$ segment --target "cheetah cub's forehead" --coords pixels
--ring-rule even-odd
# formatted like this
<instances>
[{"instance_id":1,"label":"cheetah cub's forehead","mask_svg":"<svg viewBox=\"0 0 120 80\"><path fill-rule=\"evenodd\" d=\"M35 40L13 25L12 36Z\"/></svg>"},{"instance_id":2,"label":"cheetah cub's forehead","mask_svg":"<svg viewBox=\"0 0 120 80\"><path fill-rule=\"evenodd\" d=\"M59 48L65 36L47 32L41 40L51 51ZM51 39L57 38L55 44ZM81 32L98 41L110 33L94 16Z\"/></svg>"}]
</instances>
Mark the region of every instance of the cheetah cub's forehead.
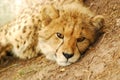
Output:
<instances>
[{"instance_id":1,"label":"cheetah cub's forehead","mask_svg":"<svg viewBox=\"0 0 120 80\"><path fill-rule=\"evenodd\" d=\"M87 31L91 34L92 33L93 35L95 30L99 30L101 28L102 20L103 22L103 17L98 15L97 17L94 13L93 13L87 8L80 4L76 3L73 3L69 4L61 6L61 8L59 9L55 9L57 8L51 5L47 5L43 6L43 10L42 8L41 13L42 13L41 16L43 26L46 26L47 29L51 30L52 33L54 33L58 31L59 33L59 31L62 32L67 32L64 34L66 34L70 33L68 34L76 33L73 35L77 34L75 35L80 36L81 33L83 33L86 35L88 34L86 33ZM50 32L46 32L46 34L48 33ZM85 30L82 30L83 29Z\"/></svg>"}]
</instances>

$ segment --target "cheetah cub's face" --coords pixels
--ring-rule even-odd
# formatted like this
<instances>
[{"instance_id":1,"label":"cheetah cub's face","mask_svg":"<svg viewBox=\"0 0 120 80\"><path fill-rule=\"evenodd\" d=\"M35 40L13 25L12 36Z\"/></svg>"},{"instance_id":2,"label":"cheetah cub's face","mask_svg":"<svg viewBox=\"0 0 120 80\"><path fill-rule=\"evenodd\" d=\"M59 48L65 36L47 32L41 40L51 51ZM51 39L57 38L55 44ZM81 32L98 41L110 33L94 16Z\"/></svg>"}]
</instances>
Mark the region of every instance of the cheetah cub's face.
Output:
<instances>
[{"instance_id":1,"label":"cheetah cub's face","mask_svg":"<svg viewBox=\"0 0 120 80\"><path fill-rule=\"evenodd\" d=\"M41 30L39 33L40 38L39 39L39 47L41 50L41 52L45 54L47 58L54 60L60 65L63 66L69 65L72 63L76 62L80 57L81 53L83 53L88 47L91 43L93 43L96 37L96 33L98 32L102 25L103 19L103 17L99 15L95 15L88 9L79 4L74 3L63 6L61 9L58 10L53 7L54 6L47 5L41 10L41 14L42 26Z\"/></svg>"}]
</instances>

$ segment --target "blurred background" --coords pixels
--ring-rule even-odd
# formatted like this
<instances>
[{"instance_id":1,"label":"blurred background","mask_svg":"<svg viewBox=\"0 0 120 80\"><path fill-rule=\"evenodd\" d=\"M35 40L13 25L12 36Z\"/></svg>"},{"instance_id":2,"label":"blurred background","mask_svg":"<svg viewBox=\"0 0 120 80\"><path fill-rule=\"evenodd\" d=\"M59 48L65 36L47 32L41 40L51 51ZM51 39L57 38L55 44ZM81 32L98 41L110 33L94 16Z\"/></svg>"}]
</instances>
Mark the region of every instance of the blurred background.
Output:
<instances>
[{"instance_id":1,"label":"blurred background","mask_svg":"<svg viewBox=\"0 0 120 80\"><path fill-rule=\"evenodd\" d=\"M22 10L22 9L26 7L26 5L25 0L0 0L0 26L1 26L9 22L15 18Z\"/></svg>"}]
</instances>

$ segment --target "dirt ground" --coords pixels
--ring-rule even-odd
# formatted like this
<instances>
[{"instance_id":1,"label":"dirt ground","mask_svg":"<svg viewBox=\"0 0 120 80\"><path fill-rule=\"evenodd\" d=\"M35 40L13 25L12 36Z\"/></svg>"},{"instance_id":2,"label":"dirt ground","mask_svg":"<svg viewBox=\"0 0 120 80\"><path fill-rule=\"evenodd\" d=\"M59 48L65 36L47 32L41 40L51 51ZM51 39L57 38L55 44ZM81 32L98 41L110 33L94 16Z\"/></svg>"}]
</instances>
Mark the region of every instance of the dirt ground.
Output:
<instances>
[{"instance_id":1,"label":"dirt ground","mask_svg":"<svg viewBox=\"0 0 120 80\"><path fill-rule=\"evenodd\" d=\"M93 47L91 47L81 59L77 62L69 66L65 67L61 67L59 66L54 62L48 60L42 55L38 57L28 60L9 59L9 65L8 62L7 62L1 65L0 66L0 80L120 80L120 0L85 0L85 2L87 6L91 6L90 8L95 12L98 14L100 14L104 15L105 19L105 23L104 32L105 32L102 36Z\"/></svg>"}]
</instances>

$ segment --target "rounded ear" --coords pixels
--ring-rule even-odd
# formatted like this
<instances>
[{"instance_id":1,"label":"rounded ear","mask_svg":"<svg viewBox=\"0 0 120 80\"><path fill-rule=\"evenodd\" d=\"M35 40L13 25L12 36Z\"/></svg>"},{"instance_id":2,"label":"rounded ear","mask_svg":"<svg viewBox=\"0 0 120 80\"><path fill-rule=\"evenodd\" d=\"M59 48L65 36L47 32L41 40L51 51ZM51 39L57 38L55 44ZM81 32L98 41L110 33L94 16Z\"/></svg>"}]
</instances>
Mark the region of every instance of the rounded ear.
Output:
<instances>
[{"instance_id":1,"label":"rounded ear","mask_svg":"<svg viewBox=\"0 0 120 80\"><path fill-rule=\"evenodd\" d=\"M46 5L42 6L40 13L42 15L40 17L42 22L44 26L48 25L52 20L53 19L57 18L59 16L58 11L59 10L57 10L51 5Z\"/></svg>"},{"instance_id":2,"label":"rounded ear","mask_svg":"<svg viewBox=\"0 0 120 80\"><path fill-rule=\"evenodd\" d=\"M104 24L104 17L100 15L96 15L98 16L92 17L90 21L93 26L95 26L96 30L98 30L102 28Z\"/></svg>"}]
</instances>

